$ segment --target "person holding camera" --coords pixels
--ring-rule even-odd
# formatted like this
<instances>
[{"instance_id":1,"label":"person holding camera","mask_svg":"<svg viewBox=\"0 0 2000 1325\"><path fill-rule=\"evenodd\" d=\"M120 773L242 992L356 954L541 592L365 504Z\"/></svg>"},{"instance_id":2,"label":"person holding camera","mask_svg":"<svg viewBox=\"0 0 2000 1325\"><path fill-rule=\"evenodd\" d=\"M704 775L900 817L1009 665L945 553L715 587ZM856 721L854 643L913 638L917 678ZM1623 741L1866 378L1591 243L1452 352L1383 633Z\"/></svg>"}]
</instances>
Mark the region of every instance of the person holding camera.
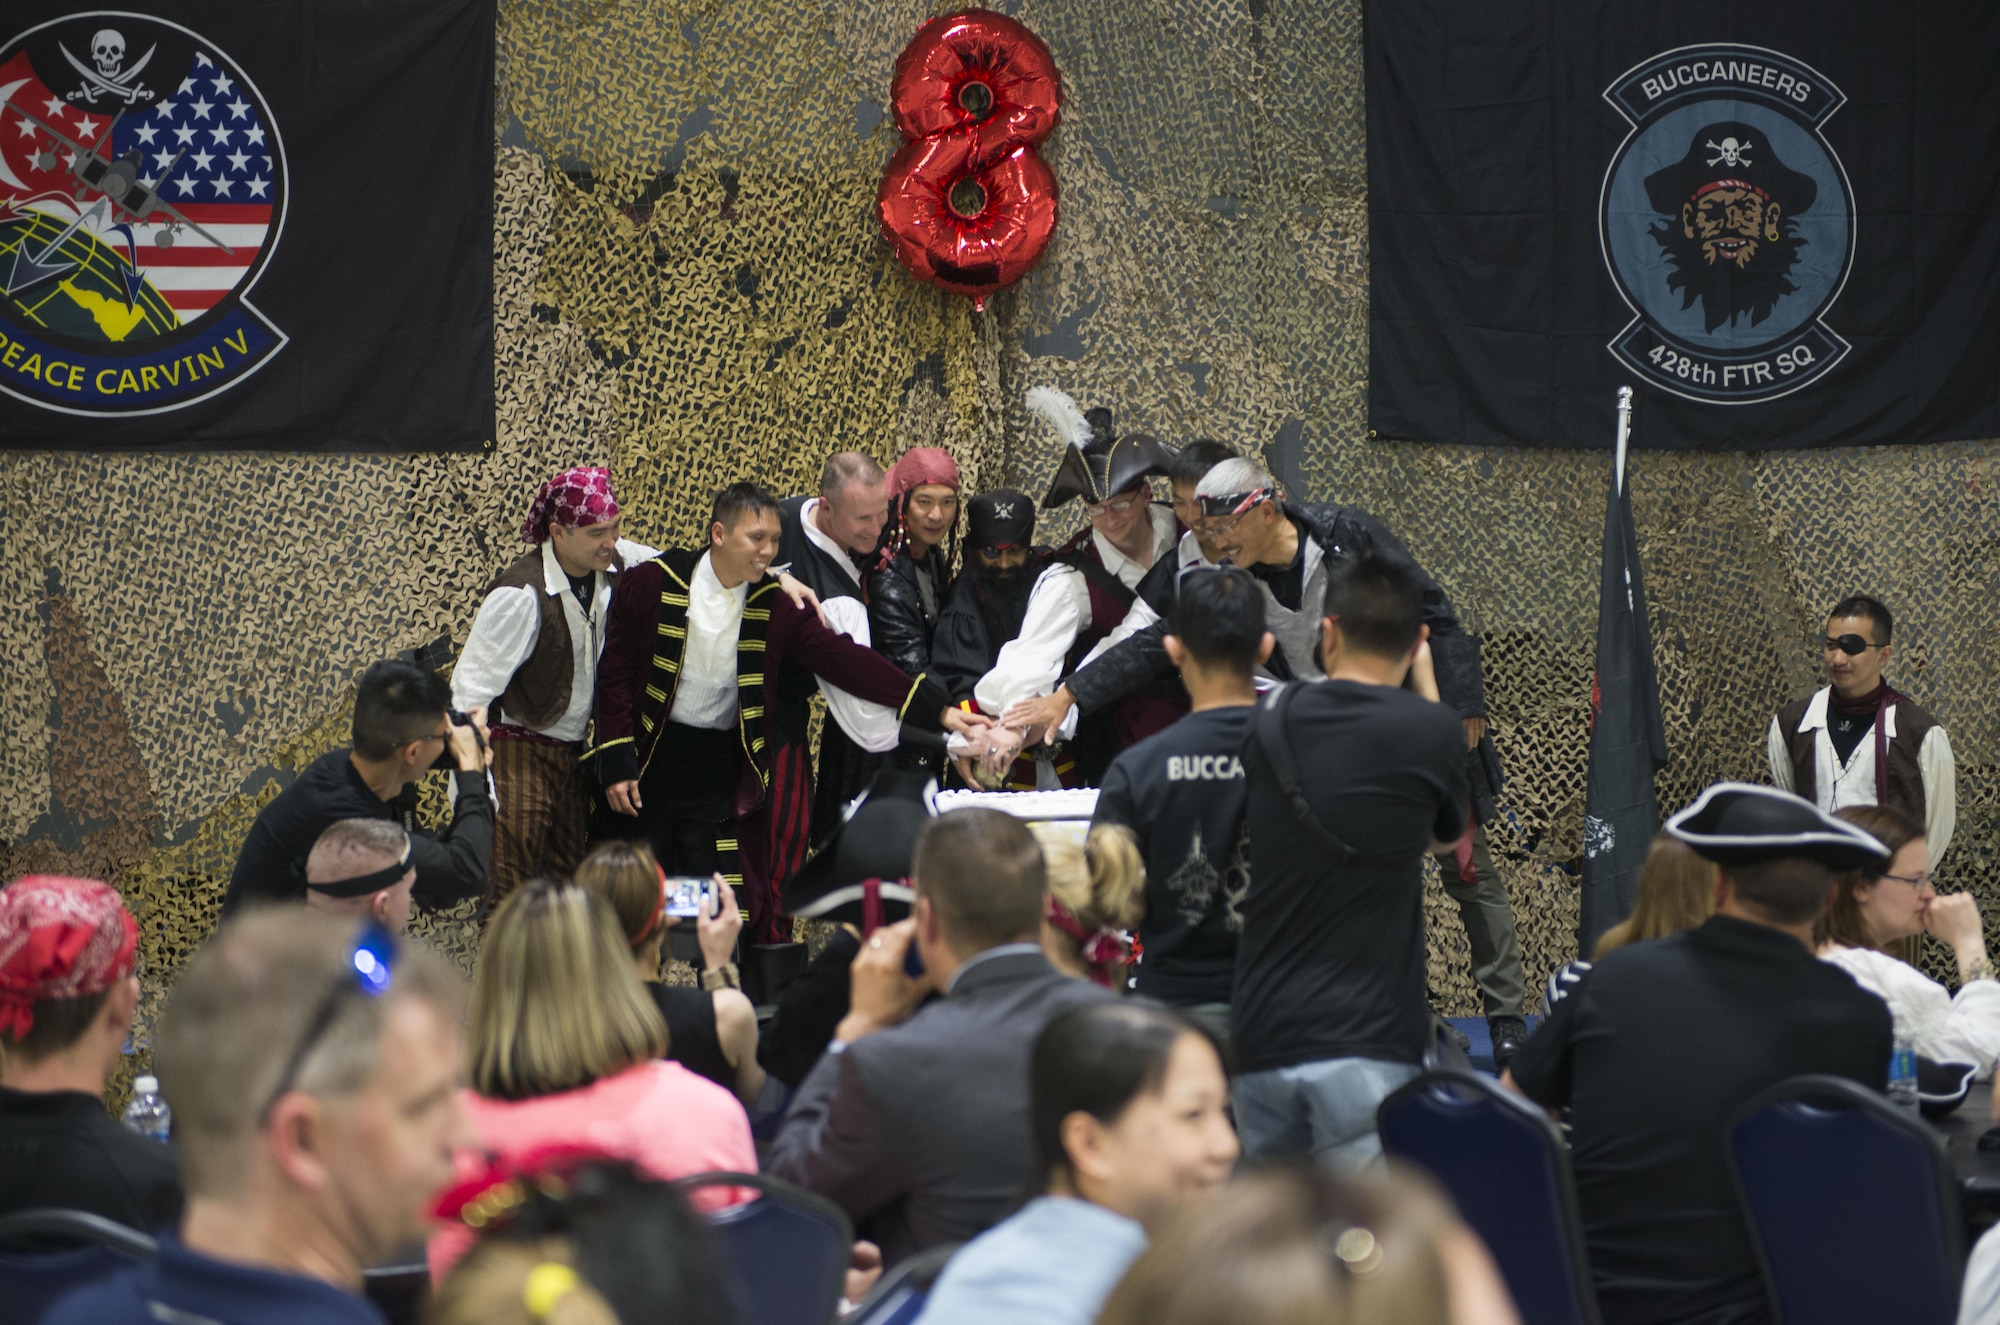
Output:
<instances>
[{"instance_id":1,"label":"person holding camera","mask_svg":"<svg viewBox=\"0 0 2000 1325\"><path fill-rule=\"evenodd\" d=\"M452 674L452 703L460 709L488 706L494 749L493 774L499 803L486 910L536 873L567 875L582 861L587 845L592 794L582 766L613 590L625 568L652 558L656 550L621 538L621 511L607 469L581 466L563 470L543 484L530 506L520 538L532 547L492 580Z\"/></svg>"},{"instance_id":2,"label":"person holding camera","mask_svg":"<svg viewBox=\"0 0 2000 1325\"><path fill-rule=\"evenodd\" d=\"M397 820L410 835L416 905L436 910L484 894L493 846L494 810L486 772L491 761L483 709L453 711L446 681L437 673L396 658L371 664L358 683L350 748L335 749L318 758L258 814L239 853L222 906L225 916L252 901L302 902L307 892L306 861L320 835L336 821L359 818ZM417 827L415 782L432 767L444 765L452 768L456 791L451 822L434 835Z\"/></svg>"}]
</instances>

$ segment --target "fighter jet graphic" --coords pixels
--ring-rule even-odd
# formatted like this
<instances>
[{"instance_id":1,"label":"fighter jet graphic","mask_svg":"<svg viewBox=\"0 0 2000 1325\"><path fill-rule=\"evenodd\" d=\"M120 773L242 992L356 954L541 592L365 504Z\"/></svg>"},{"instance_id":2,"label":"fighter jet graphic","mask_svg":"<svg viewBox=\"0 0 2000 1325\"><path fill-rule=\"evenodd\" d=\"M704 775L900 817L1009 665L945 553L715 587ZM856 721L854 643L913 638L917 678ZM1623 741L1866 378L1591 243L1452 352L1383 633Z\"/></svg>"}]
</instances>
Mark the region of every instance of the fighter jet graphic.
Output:
<instances>
[{"instance_id":1,"label":"fighter jet graphic","mask_svg":"<svg viewBox=\"0 0 2000 1325\"><path fill-rule=\"evenodd\" d=\"M110 205L113 220L122 212L134 223L143 223L156 209L173 219L154 241L162 247L171 246L174 230L184 226L212 242L226 254L235 254L229 245L158 196L186 151L177 152L155 183L148 185L138 177L144 158L136 147L117 159L99 155L98 146L110 142L121 111L115 114L96 145L88 147L20 104L0 98L0 111L10 110L25 117L67 147L72 160L71 172L79 184L75 197L79 203L87 202L92 191ZM0 289L10 296L72 270L76 264L58 257L55 250L77 228L72 225L39 253L31 256L26 238L16 249L10 270L0 282Z\"/></svg>"}]
</instances>

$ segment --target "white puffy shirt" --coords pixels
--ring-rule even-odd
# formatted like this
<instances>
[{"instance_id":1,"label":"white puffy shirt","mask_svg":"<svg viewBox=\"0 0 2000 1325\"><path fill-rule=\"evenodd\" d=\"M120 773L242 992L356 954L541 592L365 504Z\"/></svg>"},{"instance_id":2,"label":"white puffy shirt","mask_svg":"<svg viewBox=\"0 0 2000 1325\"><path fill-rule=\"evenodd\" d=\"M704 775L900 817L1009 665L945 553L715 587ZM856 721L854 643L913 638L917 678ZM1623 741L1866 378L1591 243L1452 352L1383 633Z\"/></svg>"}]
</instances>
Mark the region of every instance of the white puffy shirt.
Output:
<instances>
[{"instance_id":1,"label":"white puffy shirt","mask_svg":"<svg viewBox=\"0 0 2000 1325\"><path fill-rule=\"evenodd\" d=\"M710 554L703 554L690 579L686 640L669 720L683 725L714 730L727 729L735 723L738 701L737 653L743 613L747 599L748 582L724 589L712 569Z\"/></svg>"},{"instance_id":2,"label":"white puffy shirt","mask_svg":"<svg viewBox=\"0 0 2000 1325\"><path fill-rule=\"evenodd\" d=\"M1977 1068L1977 1080L1990 1080L2000 1051L2000 981L1983 979L1966 982L1956 995L1903 961L1883 953L1845 946L1823 954L1823 959L1848 972L1859 984L1887 1002L1898 1033L1910 1035L1918 1054L1933 1060L1969 1063Z\"/></svg>"}]
</instances>

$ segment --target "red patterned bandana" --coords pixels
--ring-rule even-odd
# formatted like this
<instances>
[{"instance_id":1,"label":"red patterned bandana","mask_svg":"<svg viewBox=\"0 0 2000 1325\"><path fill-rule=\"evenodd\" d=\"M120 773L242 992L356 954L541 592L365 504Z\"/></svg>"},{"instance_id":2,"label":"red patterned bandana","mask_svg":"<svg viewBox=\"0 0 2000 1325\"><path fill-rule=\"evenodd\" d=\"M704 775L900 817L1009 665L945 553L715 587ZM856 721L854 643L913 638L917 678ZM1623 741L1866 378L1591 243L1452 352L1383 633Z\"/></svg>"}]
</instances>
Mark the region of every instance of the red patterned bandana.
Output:
<instances>
[{"instance_id":1,"label":"red patterned bandana","mask_svg":"<svg viewBox=\"0 0 2000 1325\"><path fill-rule=\"evenodd\" d=\"M919 485L941 485L956 488L961 486L960 472L949 452L937 447L915 447L905 453L887 472L887 497L893 503Z\"/></svg>"},{"instance_id":2,"label":"red patterned bandana","mask_svg":"<svg viewBox=\"0 0 2000 1325\"><path fill-rule=\"evenodd\" d=\"M537 544L547 540L551 523L574 529L607 522L619 516L620 508L612 492L609 470L596 467L572 467L557 474L545 483L533 501L522 530L522 541Z\"/></svg>"},{"instance_id":3,"label":"red patterned bandana","mask_svg":"<svg viewBox=\"0 0 2000 1325\"><path fill-rule=\"evenodd\" d=\"M31 874L0 890L0 1031L18 1040L32 1031L35 1004L44 1000L77 998L101 992L131 973L138 936L136 921L124 907L118 891L99 881Z\"/></svg>"}]
</instances>

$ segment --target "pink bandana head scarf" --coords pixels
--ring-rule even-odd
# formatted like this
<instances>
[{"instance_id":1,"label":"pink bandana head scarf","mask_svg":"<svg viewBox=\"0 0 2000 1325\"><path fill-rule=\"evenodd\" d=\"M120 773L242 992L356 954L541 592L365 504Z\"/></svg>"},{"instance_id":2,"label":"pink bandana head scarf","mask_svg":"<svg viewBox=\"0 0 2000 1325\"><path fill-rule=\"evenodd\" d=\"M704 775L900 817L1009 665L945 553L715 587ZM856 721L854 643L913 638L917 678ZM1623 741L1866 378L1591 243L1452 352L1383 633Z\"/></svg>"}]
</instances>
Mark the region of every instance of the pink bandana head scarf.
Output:
<instances>
[{"instance_id":1,"label":"pink bandana head scarf","mask_svg":"<svg viewBox=\"0 0 2000 1325\"><path fill-rule=\"evenodd\" d=\"M522 541L537 544L547 540L551 523L574 529L606 522L619 516L620 508L612 492L609 470L603 468L578 466L559 472L543 485L532 503L522 531Z\"/></svg>"},{"instance_id":2,"label":"pink bandana head scarf","mask_svg":"<svg viewBox=\"0 0 2000 1325\"><path fill-rule=\"evenodd\" d=\"M0 890L0 1031L20 1040L33 1029L35 1004L46 1000L79 998L104 991L132 971L139 930L116 890L99 881L31 874Z\"/></svg>"}]
</instances>

